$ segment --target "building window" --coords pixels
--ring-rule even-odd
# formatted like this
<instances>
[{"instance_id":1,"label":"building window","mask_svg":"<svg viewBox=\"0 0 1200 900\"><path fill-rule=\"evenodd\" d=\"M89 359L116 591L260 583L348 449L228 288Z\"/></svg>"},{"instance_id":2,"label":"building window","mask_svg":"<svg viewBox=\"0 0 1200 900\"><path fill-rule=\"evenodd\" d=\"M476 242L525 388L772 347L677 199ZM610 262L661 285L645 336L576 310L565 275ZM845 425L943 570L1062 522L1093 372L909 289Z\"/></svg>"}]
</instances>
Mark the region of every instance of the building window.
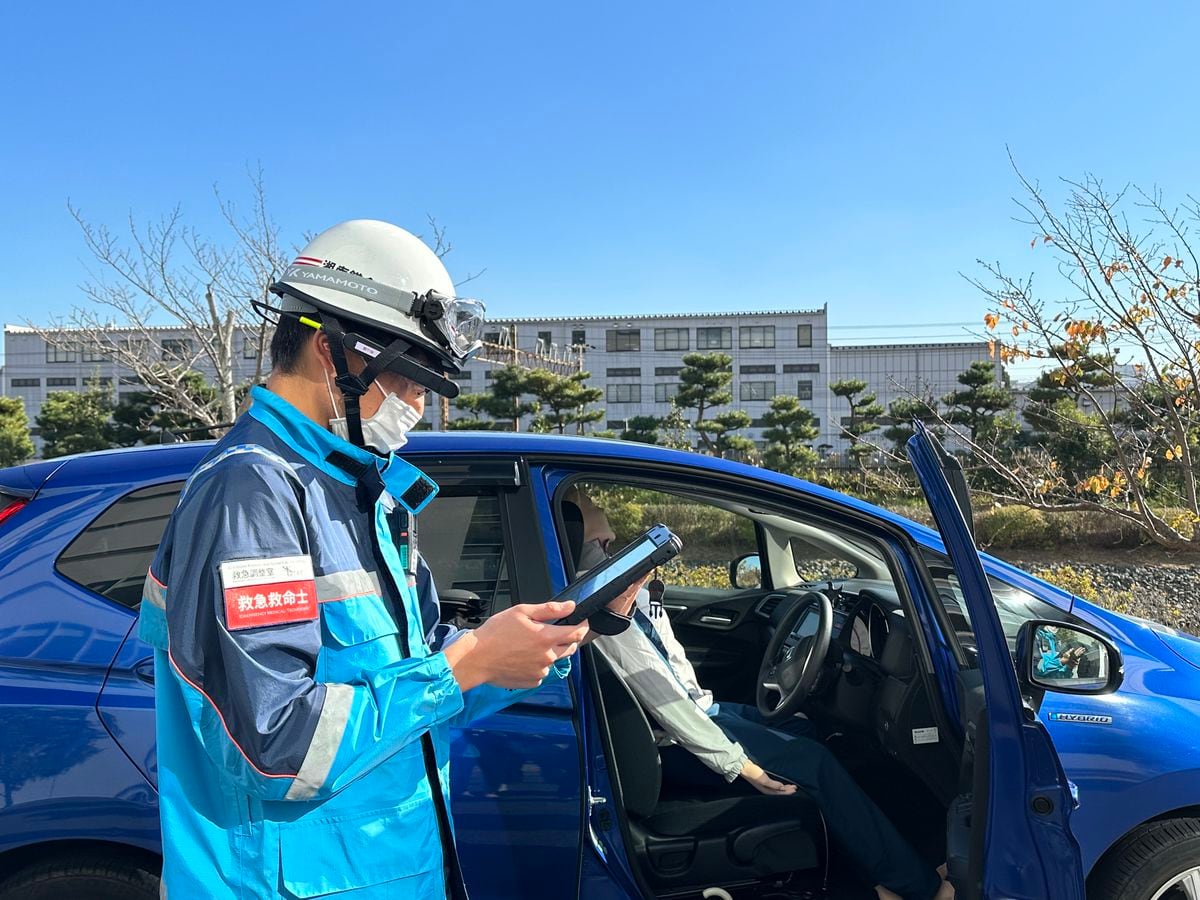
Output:
<instances>
[{"instance_id":1,"label":"building window","mask_svg":"<svg viewBox=\"0 0 1200 900\"><path fill-rule=\"evenodd\" d=\"M484 333L482 339L484 343L495 344L500 344L500 331L490 331Z\"/></svg>"},{"instance_id":2,"label":"building window","mask_svg":"<svg viewBox=\"0 0 1200 900\"><path fill-rule=\"evenodd\" d=\"M622 431L626 429L628 420L624 419L619 420L607 420L606 425L607 429L615 431Z\"/></svg>"},{"instance_id":3,"label":"building window","mask_svg":"<svg viewBox=\"0 0 1200 900\"><path fill-rule=\"evenodd\" d=\"M821 419L818 417L812 417L812 425L815 427L821 427Z\"/></svg>"},{"instance_id":4,"label":"building window","mask_svg":"<svg viewBox=\"0 0 1200 900\"><path fill-rule=\"evenodd\" d=\"M469 370L450 374L450 379L457 381L471 381L473 376L473 372Z\"/></svg>"},{"instance_id":5,"label":"building window","mask_svg":"<svg viewBox=\"0 0 1200 900\"><path fill-rule=\"evenodd\" d=\"M46 347L46 363L71 363L76 361L76 349L74 344L64 343L65 344L48 343Z\"/></svg>"},{"instance_id":6,"label":"building window","mask_svg":"<svg viewBox=\"0 0 1200 900\"><path fill-rule=\"evenodd\" d=\"M656 328L655 333L655 351L685 351L689 349L689 328Z\"/></svg>"},{"instance_id":7,"label":"building window","mask_svg":"<svg viewBox=\"0 0 1200 900\"><path fill-rule=\"evenodd\" d=\"M655 402L664 403L671 401L678 392L680 387L678 383L655 383Z\"/></svg>"},{"instance_id":8,"label":"building window","mask_svg":"<svg viewBox=\"0 0 1200 900\"><path fill-rule=\"evenodd\" d=\"M715 350L732 349L732 327L703 327L696 330L697 344L697 350Z\"/></svg>"},{"instance_id":9,"label":"building window","mask_svg":"<svg viewBox=\"0 0 1200 900\"><path fill-rule=\"evenodd\" d=\"M775 396L777 384L773 381L745 381L740 383L740 400L745 401L755 401L768 400Z\"/></svg>"},{"instance_id":10,"label":"building window","mask_svg":"<svg viewBox=\"0 0 1200 900\"><path fill-rule=\"evenodd\" d=\"M641 384L611 384L607 386L607 402L611 404L616 403L640 403L641 399Z\"/></svg>"},{"instance_id":11,"label":"building window","mask_svg":"<svg viewBox=\"0 0 1200 900\"><path fill-rule=\"evenodd\" d=\"M101 347L98 343L89 341L83 344L81 350L81 356L82 362L89 363L102 362L106 360L106 356Z\"/></svg>"},{"instance_id":12,"label":"building window","mask_svg":"<svg viewBox=\"0 0 1200 900\"><path fill-rule=\"evenodd\" d=\"M776 374L776 365L771 365L743 365L739 367L739 374Z\"/></svg>"},{"instance_id":13,"label":"building window","mask_svg":"<svg viewBox=\"0 0 1200 900\"><path fill-rule=\"evenodd\" d=\"M797 346L800 348L812 348L812 324L799 324L797 327Z\"/></svg>"},{"instance_id":14,"label":"building window","mask_svg":"<svg viewBox=\"0 0 1200 900\"><path fill-rule=\"evenodd\" d=\"M243 359L254 360L258 358L258 353L259 341L257 336L248 336L243 336L242 355Z\"/></svg>"},{"instance_id":15,"label":"building window","mask_svg":"<svg viewBox=\"0 0 1200 900\"><path fill-rule=\"evenodd\" d=\"M798 381L797 390L797 396L799 400L813 400L813 382L810 380Z\"/></svg>"},{"instance_id":16,"label":"building window","mask_svg":"<svg viewBox=\"0 0 1200 900\"><path fill-rule=\"evenodd\" d=\"M637 367L609 367L606 371L607 377L640 377L641 373L641 369Z\"/></svg>"},{"instance_id":17,"label":"building window","mask_svg":"<svg viewBox=\"0 0 1200 900\"><path fill-rule=\"evenodd\" d=\"M641 329L611 329L606 334L606 348L608 352L640 352Z\"/></svg>"},{"instance_id":18,"label":"building window","mask_svg":"<svg viewBox=\"0 0 1200 900\"><path fill-rule=\"evenodd\" d=\"M775 329L773 325L767 326L740 326L739 331L739 348L744 349L775 348Z\"/></svg>"},{"instance_id":19,"label":"building window","mask_svg":"<svg viewBox=\"0 0 1200 900\"><path fill-rule=\"evenodd\" d=\"M751 420L750 427L755 428L764 428L768 427L768 423L766 422L765 418L761 417L759 418L755 418Z\"/></svg>"},{"instance_id":20,"label":"building window","mask_svg":"<svg viewBox=\"0 0 1200 900\"><path fill-rule=\"evenodd\" d=\"M37 387L41 386L41 378L14 378L10 380L10 386L14 388Z\"/></svg>"},{"instance_id":21,"label":"building window","mask_svg":"<svg viewBox=\"0 0 1200 900\"><path fill-rule=\"evenodd\" d=\"M143 381L139 377L131 375L124 375L119 377L119 384L129 386L138 386L143 385Z\"/></svg>"},{"instance_id":22,"label":"building window","mask_svg":"<svg viewBox=\"0 0 1200 900\"><path fill-rule=\"evenodd\" d=\"M46 381L47 387L77 387L77 379L73 377L48 377Z\"/></svg>"},{"instance_id":23,"label":"building window","mask_svg":"<svg viewBox=\"0 0 1200 900\"><path fill-rule=\"evenodd\" d=\"M586 345L586 331L582 329L572 330L572 346L576 347Z\"/></svg>"},{"instance_id":24,"label":"building window","mask_svg":"<svg viewBox=\"0 0 1200 900\"><path fill-rule=\"evenodd\" d=\"M130 339L121 339L117 344L118 349L123 353L130 355L143 360L149 356L149 341L144 338L134 338Z\"/></svg>"},{"instance_id":25,"label":"building window","mask_svg":"<svg viewBox=\"0 0 1200 900\"><path fill-rule=\"evenodd\" d=\"M494 377L494 370L489 368L485 371L484 376L485 380L492 380Z\"/></svg>"},{"instance_id":26,"label":"building window","mask_svg":"<svg viewBox=\"0 0 1200 900\"><path fill-rule=\"evenodd\" d=\"M674 366L672 367L655 367L655 376L678 376L682 372L683 366Z\"/></svg>"},{"instance_id":27,"label":"building window","mask_svg":"<svg viewBox=\"0 0 1200 900\"><path fill-rule=\"evenodd\" d=\"M191 340L186 338L167 338L162 340L162 351L164 359L179 361L190 361L193 351L193 345Z\"/></svg>"},{"instance_id":28,"label":"building window","mask_svg":"<svg viewBox=\"0 0 1200 900\"><path fill-rule=\"evenodd\" d=\"M806 363L804 364L785 364L783 369L784 373L820 373L820 365L816 363Z\"/></svg>"},{"instance_id":29,"label":"building window","mask_svg":"<svg viewBox=\"0 0 1200 900\"><path fill-rule=\"evenodd\" d=\"M553 343L551 331L538 331L537 338L540 350L545 351L549 350Z\"/></svg>"}]
</instances>

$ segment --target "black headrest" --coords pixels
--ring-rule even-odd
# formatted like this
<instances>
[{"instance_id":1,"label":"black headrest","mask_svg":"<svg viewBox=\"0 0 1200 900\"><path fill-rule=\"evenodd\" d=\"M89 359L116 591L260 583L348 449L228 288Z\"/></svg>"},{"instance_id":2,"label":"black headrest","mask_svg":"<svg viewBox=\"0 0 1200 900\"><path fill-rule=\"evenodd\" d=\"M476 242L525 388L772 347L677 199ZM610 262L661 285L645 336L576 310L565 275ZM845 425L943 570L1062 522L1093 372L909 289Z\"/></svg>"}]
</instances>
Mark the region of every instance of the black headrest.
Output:
<instances>
[{"instance_id":1,"label":"black headrest","mask_svg":"<svg viewBox=\"0 0 1200 900\"><path fill-rule=\"evenodd\" d=\"M892 614L889 618L890 630L880 660L881 667L888 675L901 679L908 679L915 671L915 660L912 636L907 622L903 617Z\"/></svg>"},{"instance_id":2,"label":"black headrest","mask_svg":"<svg viewBox=\"0 0 1200 900\"><path fill-rule=\"evenodd\" d=\"M577 571L584 538L584 521L582 512L579 506L573 501L566 500L561 503L561 512L566 533L566 544L573 571Z\"/></svg>"}]
</instances>

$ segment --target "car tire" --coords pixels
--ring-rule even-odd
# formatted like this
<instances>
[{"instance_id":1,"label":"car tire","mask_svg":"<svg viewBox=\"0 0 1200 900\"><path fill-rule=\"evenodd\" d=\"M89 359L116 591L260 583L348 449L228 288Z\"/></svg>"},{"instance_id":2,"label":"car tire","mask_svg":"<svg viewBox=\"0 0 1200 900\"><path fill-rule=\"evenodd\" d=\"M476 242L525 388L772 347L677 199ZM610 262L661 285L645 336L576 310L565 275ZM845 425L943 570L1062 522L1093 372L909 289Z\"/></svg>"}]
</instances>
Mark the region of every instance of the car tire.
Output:
<instances>
[{"instance_id":1,"label":"car tire","mask_svg":"<svg viewBox=\"0 0 1200 900\"><path fill-rule=\"evenodd\" d=\"M1158 897L1162 900L1175 900L1188 894L1166 891L1167 887L1189 871L1200 867L1200 818L1177 818L1153 822L1140 827L1119 842L1093 873L1089 881L1088 900L1151 900Z\"/></svg>"},{"instance_id":2,"label":"car tire","mask_svg":"<svg viewBox=\"0 0 1200 900\"><path fill-rule=\"evenodd\" d=\"M58 857L34 864L22 870L0 883L0 900L62 900L66 898L87 898L91 900L159 900L159 876L136 862L106 855L92 854L81 855Z\"/></svg>"}]
</instances>

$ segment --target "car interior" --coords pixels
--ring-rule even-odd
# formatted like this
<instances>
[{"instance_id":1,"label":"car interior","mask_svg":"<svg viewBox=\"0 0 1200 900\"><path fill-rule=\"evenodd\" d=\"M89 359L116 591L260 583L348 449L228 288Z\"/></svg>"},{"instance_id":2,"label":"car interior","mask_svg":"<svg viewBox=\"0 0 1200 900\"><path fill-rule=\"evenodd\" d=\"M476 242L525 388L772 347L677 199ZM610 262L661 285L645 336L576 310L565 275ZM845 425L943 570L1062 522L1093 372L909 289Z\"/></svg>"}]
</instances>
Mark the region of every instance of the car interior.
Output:
<instances>
[{"instance_id":1,"label":"car interior","mask_svg":"<svg viewBox=\"0 0 1200 900\"><path fill-rule=\"evenodd\" d=\"M720 701L756 704L786 715L794 708L818 726L824 742L933 869L947 859L947 813L970 779L971 761L949 734L911 626L904 591L897 586L895 562L881 540L866 532L721 493L593 478L573 485L604 510L617 536L611 548L615 551L652 524L662 521L684 540L683 554L658 573L667 586L661 602L703 685ZM729 785L714 772L711 787L680 786L672 779L672 752L662 752L668 740L603 654L601 637L587 652L594 696L603 713L607 756L633 866L654 897L700 896L706 888L721 888L734 897L875 897L872 887L861 883L828 833L819 808L803 791L789 797L765 797L740 779ZM585 536L581 510L560 487L558 507L569 571L574 571ZM781 662L777 685L764 678L774 657L794 660L790 680ZM968 619L953 626L969 636Z\"/></svg>"}]
</instances>

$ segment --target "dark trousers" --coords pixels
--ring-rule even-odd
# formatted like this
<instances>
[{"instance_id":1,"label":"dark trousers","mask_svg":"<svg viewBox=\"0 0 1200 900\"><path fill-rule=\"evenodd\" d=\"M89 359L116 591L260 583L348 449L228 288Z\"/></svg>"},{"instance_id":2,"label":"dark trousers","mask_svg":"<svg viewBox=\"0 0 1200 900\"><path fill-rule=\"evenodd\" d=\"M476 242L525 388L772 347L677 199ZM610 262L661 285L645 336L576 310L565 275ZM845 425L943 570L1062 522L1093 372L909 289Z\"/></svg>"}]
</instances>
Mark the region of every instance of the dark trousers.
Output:
<instances>
[{"instance_id":1,"label":"dark trousers","mask_svg":"<svg viewBox=\"0 0 1200 900\"><path fill-rule=\"evenodd\" d=\"M935 895L941 883L936 873L919 857L822 742L815 740L816 728L807 720L794 717L778 724L768 725L755 706L722 702L713 720L730 739L739 742L749 757L767 771L797 785L811 797L821 809L834 840L851 858L872 885L880 884L908 900L928 900ZM664 777L673 783L697 787L712 786L718 776L681 748L671 748L673 752L663 754Z\"/></svg>"}]
</instances>

